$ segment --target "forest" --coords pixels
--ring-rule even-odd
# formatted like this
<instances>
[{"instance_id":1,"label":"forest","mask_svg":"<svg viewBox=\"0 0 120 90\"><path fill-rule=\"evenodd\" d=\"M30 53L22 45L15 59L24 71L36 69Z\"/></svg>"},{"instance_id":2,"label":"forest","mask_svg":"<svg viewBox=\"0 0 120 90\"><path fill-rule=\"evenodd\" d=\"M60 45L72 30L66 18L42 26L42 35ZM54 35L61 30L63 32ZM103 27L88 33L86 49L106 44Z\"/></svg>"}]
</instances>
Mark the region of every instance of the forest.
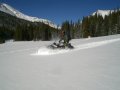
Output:
<instances>
[{"instance_id":1,"label":"forest","mask_svg":"<svg viewBox=\"0 0 120 90\"><path fill-rule=\"evenodd\" d=\"M12 16L3 12L0 12L0 43L5 43L6 40L10 40L11 39L15 41L33 41L31 40L37 41L41 40L43 41L47 41L52 40L58 38L60 38L60 35L59 35L61 31L65 31L71 39L76 39L83 38L94 37L105 36L109 35L120 34L120 10L118 9L116 9L108 15L107 14L104 18L100 15L95 14L94 16L92 15L84 17L83 18L82 20L78 20L77 22L69 21L67 20L62 23L61 28L62 29L58 29L51 27L50 26L40 22L31 22L21 19L17 18L14 16Z\"/></svg>"}]
</instances>

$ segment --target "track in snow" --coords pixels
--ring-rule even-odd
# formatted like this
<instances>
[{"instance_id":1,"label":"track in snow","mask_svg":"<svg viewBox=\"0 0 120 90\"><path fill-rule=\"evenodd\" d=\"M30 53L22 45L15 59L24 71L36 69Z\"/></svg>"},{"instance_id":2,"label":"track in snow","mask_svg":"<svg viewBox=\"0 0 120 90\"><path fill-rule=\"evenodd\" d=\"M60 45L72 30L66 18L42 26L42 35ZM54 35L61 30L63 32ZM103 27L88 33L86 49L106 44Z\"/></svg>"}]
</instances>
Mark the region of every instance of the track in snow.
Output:
<instances>
[{"instance_id":1,"label":"track in snow","mask_svg":"<svg viewBox=\"0 0 120 90\"><path fill-rule=\"evenodd\" d=\"M75 47L75 48L71 50L69 49L63 49L65 50L61 49L63 50L59 49L55 50L49 49L45 47L41 47L36 53L30 55L40 56L38 55L42 56L40 55L52 55L66 53L72 51L76 51L86 49L92 48L104 45L109 44L115 42L120 41L120 38L117 39L106 40L102 41L94 42L89 43L76 46Z\"/></svg>"}]
</instances>

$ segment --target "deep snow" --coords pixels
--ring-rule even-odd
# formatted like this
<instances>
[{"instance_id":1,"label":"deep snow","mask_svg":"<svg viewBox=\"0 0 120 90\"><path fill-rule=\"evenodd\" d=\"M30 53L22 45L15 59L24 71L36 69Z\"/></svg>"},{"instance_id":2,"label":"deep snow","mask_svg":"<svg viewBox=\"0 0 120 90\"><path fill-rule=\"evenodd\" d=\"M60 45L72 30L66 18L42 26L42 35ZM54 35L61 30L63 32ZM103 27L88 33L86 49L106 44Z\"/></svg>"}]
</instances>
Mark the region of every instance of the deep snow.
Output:
<instances>
[{"instance_id":1,"label":"deep snow","mask_svg":"<svg viewBox=\"0 0 120 90\"><path fill-rule=\"evenodd\" d=\"M45 47L53 42L41 42L43 41L35 42L34 41L28 42L9 42L0 45L0 90L120 90L120 85L119 87L120 81L120 35L114 35L112 36L102 37L87 39L76 39L71 41L72 45L74 45L76 49L72 50L67 50L53 51L52 54ZM46 52L48 53L43 53Z\"/></svg>"}]
</instances>

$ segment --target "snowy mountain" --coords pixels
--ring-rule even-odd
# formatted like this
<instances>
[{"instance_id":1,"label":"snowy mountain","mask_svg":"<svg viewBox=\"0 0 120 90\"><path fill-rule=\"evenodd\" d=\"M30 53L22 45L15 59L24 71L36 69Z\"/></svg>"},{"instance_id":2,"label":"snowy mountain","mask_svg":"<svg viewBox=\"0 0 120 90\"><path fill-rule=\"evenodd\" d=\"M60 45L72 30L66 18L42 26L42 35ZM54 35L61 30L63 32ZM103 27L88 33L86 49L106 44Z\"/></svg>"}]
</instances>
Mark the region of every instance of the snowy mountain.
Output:
<instances>
[{"instance_id":1,"label":"snowy mountain","mask_svg":"<svg viewBox=\"0 0 120 90\"><path fill-rule=\"evenodd\" d=\"M43 23L48 25L54 28L57 28L57 25L50 21L46 19L39 18L35 17L33 17L26 15L15 9L7 4L3 3L0 3L0 11L4 12L13 16L17 16L15 17L22 19L33 22L43 22ZM58 28L60 28L59 26Z\"/></svg>"},{"instance_id":2,"label":"snowy mountain","mask_svg":"<svg viewBox=\"0 0 120 90\"><path fill-rule=\"evenodd\" d=\"M92 14L94 17L95 14L100 15L104 18L106 14L107 15L108 15L114 11L112 10L98 10Z\"/></svg>"}]
</instances>

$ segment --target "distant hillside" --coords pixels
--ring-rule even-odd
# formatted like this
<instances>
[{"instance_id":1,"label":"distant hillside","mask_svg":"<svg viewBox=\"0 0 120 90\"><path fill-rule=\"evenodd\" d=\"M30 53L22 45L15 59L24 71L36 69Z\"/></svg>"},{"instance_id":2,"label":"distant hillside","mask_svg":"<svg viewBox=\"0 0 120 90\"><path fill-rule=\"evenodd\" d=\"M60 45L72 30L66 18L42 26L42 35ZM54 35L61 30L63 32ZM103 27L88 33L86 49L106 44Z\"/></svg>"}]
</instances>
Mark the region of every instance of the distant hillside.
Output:
<instances>
[{"instance_id":1,"label":"distant hillside","mask_svg":"<svg viewBox=\"0 0 120 90\"><path fill-rule=\"evenodd\" d=\"M5 13L0 11L0 41L1 43L8 39L13 39L19 41L28 40L26 41L31 40L49 40L56 37L55 35L57 34L57 29L53 28L48 25L45 24L41 22L33 22L27 21L23 19L20 19L16 17Z\"/></svg>"},{"instance_id":2,"label":"distant hillside","mask_svg":"<svg viewBox=\"0 0 120 90\"><path fill-rule=\"evenodd\" d=\"M40 18L34 17L29 16L22 13L9 5L4 3L0 3L0 11L4 12L11 15L16 17L22 19L32 22L40 22L50 26L50 27L57 28L57 25L52 22L49 20Z\"/></svg>"},{"instance_id":3,"label":"distant hillside","mask_svg":"<svg viewBox=\"0 0 120 90\"><path fill-rule=\"evenodd\" d=\"M88 16L82 18L84 19L80 20L76 21L78 22L73 22L71 21L66 23L69 23L70 32L70 36L73 38L83 38L94 37L105 36L109 35L120 34L120 9L115 9L117 10L98 10L92 14ZM64 22L63 25L64 27Z\"/></svg>"}]
</instances>

